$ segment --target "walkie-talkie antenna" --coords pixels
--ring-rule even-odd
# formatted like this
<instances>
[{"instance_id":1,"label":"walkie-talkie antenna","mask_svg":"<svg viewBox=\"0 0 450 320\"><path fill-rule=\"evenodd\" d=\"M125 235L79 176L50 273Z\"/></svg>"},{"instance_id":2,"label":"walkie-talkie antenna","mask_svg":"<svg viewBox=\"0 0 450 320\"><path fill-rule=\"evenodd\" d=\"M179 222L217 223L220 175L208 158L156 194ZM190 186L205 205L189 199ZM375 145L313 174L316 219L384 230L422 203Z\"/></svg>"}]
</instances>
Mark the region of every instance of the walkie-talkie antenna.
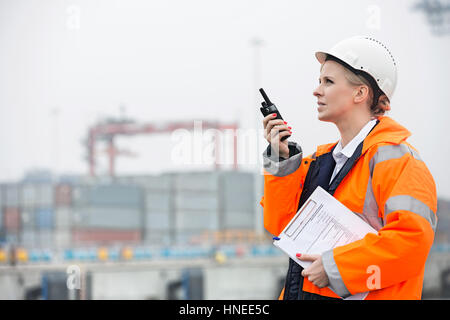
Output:
<instances>
[{"instance_id":1,"label":"walkie-talkie antenna","mask_svg":"<svg viewBox=\"0 0 450 320\"><path fill-rule=\"evenodd\" d=\"M263 89L264 88L260 88L259 90L268 106L273 105L273 104L268 97Z\"/></svg>"}]
</instances>

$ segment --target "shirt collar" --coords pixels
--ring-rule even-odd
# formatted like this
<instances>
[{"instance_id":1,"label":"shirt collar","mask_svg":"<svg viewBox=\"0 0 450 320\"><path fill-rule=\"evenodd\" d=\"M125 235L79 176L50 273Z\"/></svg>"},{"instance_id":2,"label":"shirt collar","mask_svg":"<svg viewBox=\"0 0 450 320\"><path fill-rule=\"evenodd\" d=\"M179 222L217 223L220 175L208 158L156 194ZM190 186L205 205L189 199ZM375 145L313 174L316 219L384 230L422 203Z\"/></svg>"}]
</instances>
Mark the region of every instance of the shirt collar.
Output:
<instances>
[{"instance_id":1,"label":"shirt collar","mask_svg":"<svg viewBox=\"0 0 450 320\"><path fill-rule=\"evenodd\" d=\"M369 121L351 141L343 148L341 143L342 139L340 140L333 151L333 156L336 161L336 158L341 158L343 154L346 158L350 158L353 154L360 143L365 139L368 134L376 124L377 120L375 119L370 121Z\"/></svg>"}]
</instances>

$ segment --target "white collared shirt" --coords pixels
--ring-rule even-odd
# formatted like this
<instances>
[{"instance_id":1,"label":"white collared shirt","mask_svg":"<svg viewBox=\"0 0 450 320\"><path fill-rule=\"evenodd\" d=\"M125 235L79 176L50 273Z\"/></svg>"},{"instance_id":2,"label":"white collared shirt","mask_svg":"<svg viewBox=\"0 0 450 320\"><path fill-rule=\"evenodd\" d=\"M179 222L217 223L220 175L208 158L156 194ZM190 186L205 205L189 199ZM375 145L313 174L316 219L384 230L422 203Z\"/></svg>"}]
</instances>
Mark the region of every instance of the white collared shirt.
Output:
<instances>
[{"instance_id":1,"label":"white collared shirt","mask_svg":"<svg viewBox=\"0 0 450 320\"><path fill-rule=\"evenodd\" d=\"M352 156L358 146L366 137L375 125L378 120L375 119L368 122L352 140L343 148L342 147L341 138L332 153L332 155L336 163L330 182L331 182L344 165L347 160Z\"/></svg>"}]
</instances>

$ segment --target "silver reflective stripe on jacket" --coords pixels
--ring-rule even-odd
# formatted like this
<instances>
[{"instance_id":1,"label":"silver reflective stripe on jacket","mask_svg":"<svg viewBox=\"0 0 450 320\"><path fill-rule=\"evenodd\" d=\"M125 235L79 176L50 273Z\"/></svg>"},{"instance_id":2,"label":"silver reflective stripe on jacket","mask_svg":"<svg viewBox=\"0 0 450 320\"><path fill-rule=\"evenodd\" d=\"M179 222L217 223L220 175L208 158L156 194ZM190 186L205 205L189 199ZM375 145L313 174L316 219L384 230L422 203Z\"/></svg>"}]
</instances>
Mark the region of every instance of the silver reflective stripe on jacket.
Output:
<instances>
[{"instance_id":1,"label":"silver reflective stripe on jacket","mask_svg":"<svg viewBox=\"0 0 450 320\"><path fill-rule=\"evenodd\" d=\"M374 195L372 184L372 178L373 177L369 176L364 203L363 210L363 214L358 216L365 221L370 225L377 231L383 227L384 223L383 219L379 215L379 208Z\"/></svg>"},{"instance_id":2,"label":"silver reflective stripe on jacket","mask_svg":"<svg viewBox=\"0 0 450 320\"><path fill-rule=\"evenodd\" d=\"M401 210L405 210L416 214L426 219L430 224L434 232L435 231L437 222L435 214L426 204L419 200L411 196L407 195L399 195L390 198L386 201L385 206L385 213L384 218L385 224L388 215L395 211Z\"/></svg>"},{"instance_id":3,"label":"silver reflective stripe on jacket","mask_svg":"<svg viewBox=\"0 0 450 320\"><path fill-rule=\"evenodd\" d=\"M376 154L371 158L369 165L371 177L372 176L375 165L379 163L387 160L396 159L403 157L404 155L408 153L412 155L414 159L422 161L418 152L411 148L405 144L401 144L397 145L387 145L378 147Z\"/></svg>"},{"instance_id":4,"label":"silver reflective stripe on jacket","mask_svg":"<svg viewBox=\"0 0 450 320\"><path fill-rule=\"evenodd\" d=\"M434 212L424 203L408 195L398 195L400 196L395 196L388 199L385 204L385 210L383 222L383 225L386 224L386 218L389 213L399 210L406 210L417 214L425 218L431 225L434 231L436 227L436 218ZM371 187L372 178L374 169L377 164L384 161L401 158L406 154L411 154L414 159L422 161L419 153L404 143L397 145L390 145L380 146L375 154L370 161L369 165L370 171L370 175L369 182ZM366 209L366 203L372 203L370 196L371 192L373 197L373 188L368 189L364 206ZM366 198L368 194L370 198Z\"/></svg>"},{"instance_id":5,"label":"silver reflective stripe on jacket","mask_svg":"<svg viewBox=\"0 0 450 320\"><path fill-rule=\"evenodd\" d=\"M279 156L272 152L271 156L268 156L266 148L263 154L263 163L264 169L272 175L279 177L283 177L288 175L296 171L300 167L302 159L302 151L301 146L294 142L288 142L288 146L294 146L299 153L283 161L279 162Z\"/></svg>"},{"instance_id":6,"label":"silver reflective stripe on jacket","mask_svg":"<svg viewBox=\"0 0 450 320\"><path fill-rule=\"evenodd\" d=\"M322 262L326 273L328 277L329 283L328 287L339 296L343 298L350 296L351 294L345 285L340 274L334 259L333 251L332 249L322 253Z\"/></svg>"}]
</instances>

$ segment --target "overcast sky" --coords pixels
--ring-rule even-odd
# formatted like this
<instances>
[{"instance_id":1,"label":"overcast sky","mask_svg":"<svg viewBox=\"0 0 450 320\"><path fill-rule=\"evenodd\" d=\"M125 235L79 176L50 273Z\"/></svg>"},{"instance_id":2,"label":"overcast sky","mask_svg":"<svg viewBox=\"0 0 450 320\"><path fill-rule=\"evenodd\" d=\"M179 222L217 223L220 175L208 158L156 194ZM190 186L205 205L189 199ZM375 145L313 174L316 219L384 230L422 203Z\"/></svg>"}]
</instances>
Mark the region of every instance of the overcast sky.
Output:
<instances>
[{"instance_id":1,"label":"overcast sky","mask_svg":"<svg viewBox=\"0 0 450 320\"><path fill-rule=\"evenodd\" d=\"M263 86L293 129L292 140L301 144L306 155L314 152L317 145L339 140L338 132L334 125L317 121L316 100L311 93L318 83L319 65L314 56L315 51L329 48L338 41L354 35L371 35L387 45L397 61L399 78L389 115L412 132L410 143L417 148L436 180L439 196L450 198L450 183L448 165L450 155L448 125L450 114L449 66L450 36L434 36L423 11L411 10L417 1L340 1L182 0L147 1L129 0L48 1L0 0L0 146L1 150L0 181L13 181L22 177L25 171L32 168L51 168L58 173L88 173L88 167L83 158L87 152L81 143L91 125L104 116L120 116L119 105L124 105L126 115L140 123L165 123L183 120L215 120L227 123L237 121L242 129L262 129L258 92L259 86ZM117 160L117 174L157 173L169 170L191 170L194 166L182 165L172 156L178 142L169 134L118 138L117 146L136 153L137 157L122 157ZM258 150L255 143L240 148L240 159L261 151L266 144L261 136ZM255 68L255 49L250 43L255 36L263 41L260 53L260 68ZM107 172L107 162L104 156L99 161L98 173ZM241 169L255 169L244 160ZM213 168L210 164L194 168Z\"/></svg>"}]
</instances>

